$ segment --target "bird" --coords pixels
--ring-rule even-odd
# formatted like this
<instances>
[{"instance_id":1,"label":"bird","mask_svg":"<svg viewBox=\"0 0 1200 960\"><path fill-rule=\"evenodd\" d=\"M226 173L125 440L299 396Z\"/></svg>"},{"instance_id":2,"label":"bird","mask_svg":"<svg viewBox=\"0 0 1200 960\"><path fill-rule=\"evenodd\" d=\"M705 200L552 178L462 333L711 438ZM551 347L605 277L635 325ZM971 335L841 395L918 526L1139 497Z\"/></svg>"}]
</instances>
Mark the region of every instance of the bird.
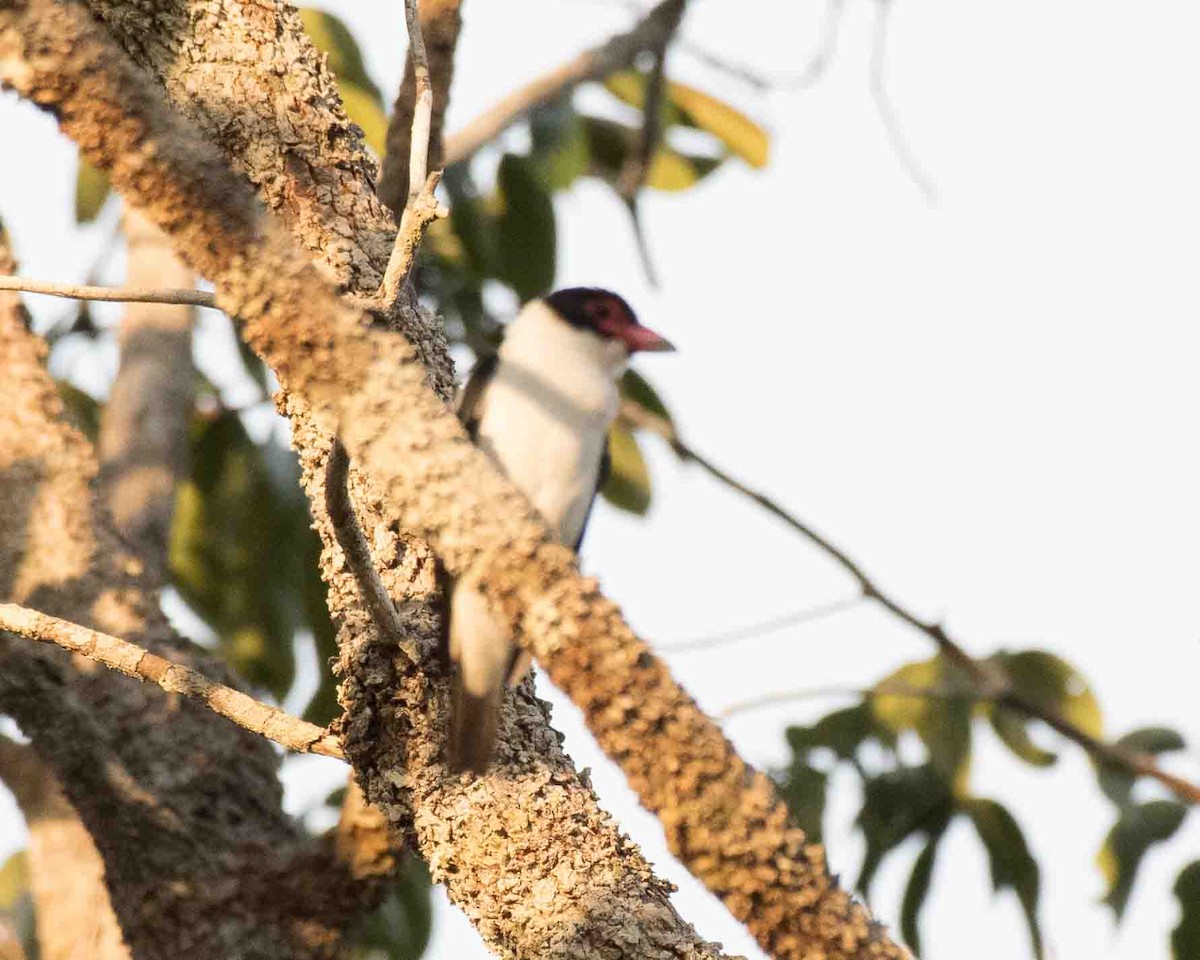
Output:
<instances>
[{"instance_id":1,"label":"bird","mask_svg":"<svg viewBox=\"0 0 1200 960\"><path fill-rule=\"evenodd\" d=\"M608 476L608 432L620 409L619 383L632 353L674 351L670 341L641 324L626 299L606 289L573 286L527 302L507 326L499 350L477 363L459 395L458 414L469 436L525 496L558 541L579 550L595 496ZM454 769L485 773L490 763L498 730L499 710L505 686L518 684L530 667L530 657L515 645L509 632L490 614L480 591L469 583L449 581L446 586L447 625L444 633L451 673L450 763Z\"/></svg>"}]
</instances>

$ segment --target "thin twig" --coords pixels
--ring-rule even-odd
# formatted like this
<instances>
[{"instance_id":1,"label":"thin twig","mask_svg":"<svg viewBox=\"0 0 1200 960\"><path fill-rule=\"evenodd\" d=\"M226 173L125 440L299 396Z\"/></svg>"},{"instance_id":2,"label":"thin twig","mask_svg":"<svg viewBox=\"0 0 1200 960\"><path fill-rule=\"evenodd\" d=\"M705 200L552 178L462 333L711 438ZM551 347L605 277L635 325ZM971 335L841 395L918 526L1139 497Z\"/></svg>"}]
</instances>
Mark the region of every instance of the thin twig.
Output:
<instances>
[{"instance_id":1,"label":"thin twig","mask_svg":"<svg viewBox=\"0 0 1200 960\"><path fill-rule=\"evenodd\" d=\"M0 290L31 293L81 300L109 302L133 302L174 304L206 307L218 309L214 294L207 291L172 288L150 289L109 287L103 286L62 284L12 276L2 276L0 280Z\"/></svg>"},{"instance_id":2,"label":"thin twig","mask_svg":"<svg viewBox=\"0 0 1200 960\"><path fill-rule=\"evenodd\" d=\"M683 442L671 422L631 401L623 401L620 415L627 425L656 434L668 442L678 457L699 466L724 485L753 501L828 555L857 582L864 597L877 603L898 619L924 634L933 641L946 659L961 668L972 684L977 699L993 701L1033 719L1039 720L1084 749L1096 759L1124 769L1135 775L1155 779L1166 786L1185 802L1200 805L1200 786L1163 770L1152 755L1127 750L1094 737L1071 722L1055 709L1016 690L1003 667L994 661L981 661L973 657L937 623L923 620L881 589L848 554L768 496L749 487Z\"/></svg>"},{"instance_id":3,"label":"thin twig","mask_svg":"<svg viewBox=\"0 0 1200 960\"><path fill-rule=\"evenodd\" d=\"M295 752L318 754L345 760L338 738L324 729L302 720L210 679L194 669L167 660L122 639L15 604L0 604L0 629L36 641L53 644L107 666L135 679L151 682L166 690L199 702L245 729L263 736Z\"/></svg>"},{"instance_id":4,"label":"thin twig","mask_svg":"<svg viewBox=\"0 0 1200 960\"><path fill-rule=\"evenodd\" d=\"M810 623L856 607L864 603L866 598L861 593L805 609L788 613L771 619L731 630L714 633L667 645L660 645L658 649L665 653L687 653L714 648L756 637L786 627Z\"/></svg>"},{"instance_id":5,"label":"thin twig","mask_svg":"<svg viewBox=\"0 0 1200 960\"><path fill-rule=\"evenodd\" d=\"M904 134L887 90L886 79L886 57L893 0L876 0L877 7L870 68L870 88L879 115L896 156L910 178L931 204L937 201L937 188L916 157Z\"/></svg>"},{"instance_id":6,"label":"thin twig","mask_svg":"<svg viewBox=\"0 0 1200 960\"><path fill-rule=\"evenodd\" d=\"M348 492L349 457L340 440L334 439L327 459L324 492L326 510L349 567L359 587L363 602L374 622L385 638L392 642L400 653L405 653L402 641L404 629L394 604L380 578L371 555L369 546L353 508Z\"/></svg>"},{"instance_id":7,"label":"thin twig","mask_svg":"<svg viewBox=\"0 0 1200 960\"><path fill-rule=\"evenodd\" d=\"M416 93L410 143L408 206L412 206L426 183L433 105L433 90L427 55L419 17L417 0L405 0L405 13L409 44L409 53L413 64Z\"/></svg>"},{"instance_id":8,"label":"thin twig","mask_svg":"<svg viewBox=\"0 0 1200 960\"><path fill-rule=\"evenodd\" d=\"M677 20L686 0L663 0L628 32L614 36L604 43L578 55L566 63L509 94L457 132L446 138L444 155L446 167L462 162L536 107L565 95L582 83L603 78L614 71L630 66L640 53L654 48Z\"/></svg>"},{"instance_id":9,"label":"thin twig","mask_svg":"<svg viewBox=\"0 0 1200 960\"><path fill-rule=\"evenodd\" d=\"M393 305L411 274L418 249L428 227L433 221L448 216L449 210L436 199L435 192L442 175L441 170L430 173L418 195L409 201L405 207L378 296L383 305ZM414 121L414 138L416 134Z\"/></svg>"}]
</instances>

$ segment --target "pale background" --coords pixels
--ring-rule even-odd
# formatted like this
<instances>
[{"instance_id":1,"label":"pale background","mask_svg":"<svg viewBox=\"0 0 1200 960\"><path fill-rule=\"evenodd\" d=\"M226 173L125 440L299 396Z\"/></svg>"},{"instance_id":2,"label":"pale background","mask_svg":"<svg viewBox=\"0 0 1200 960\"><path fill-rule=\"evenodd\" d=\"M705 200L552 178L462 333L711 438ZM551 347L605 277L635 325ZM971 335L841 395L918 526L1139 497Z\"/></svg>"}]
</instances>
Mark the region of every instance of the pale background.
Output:
<instances>
[{"instance_id":1,"label":"pale background","mask_svg":"<svg viewBox=\"0 0 1200 960\"><path fill-rule=\"evenodd\" d=\"M1200 666L1200 458L1197 454L1200 187L1198 6L1169 0L898 0L894 7L887 84L911 148L938 191L930 204L899 164L873 105L868 84L875 3L849 0L840 46L827 77L811 89L760 95L712 76L679 52L670 69L740 103L773 130L771 166L761 173L732 164L696 191L648 199L645 218L664 284L656 293L644 283L623 211L599 185L582 183L560 201L560 284L600 283L622 291L682 351L640 365L663 391L690 441L830 534L899 598L946 623L974 652L1039 644L1077 662L1092 679L1114 736L1143 723L1170 722L1200 744L1195 692ZM599 508L583 558L646 636L665 643L839 598L853 588L830 563L768 518L653 446L656 504L645 522ZM1043 869L1042 916L1051 956L1139 960L1163 955L1178 912L1169 888L1182 863L1200 856L1200 819L1194 815L1167 850L1148 857L1120 932L1096 902L1103 889L1091 859L1113 817L1076 749L1047 774L1019 766L982 736L974 787L1011 804ZM865 608L718 651L671 658L678 675L710 711L767 690L863 685L901 661L930 654L928 641ZM617 3L467 0L449 128L456 128L502 92L630 21ZM75 153L31 107L0 98L0 203L29 276L78 280L108 226L75 234L69 207ZM924 925L928 959L1024 957L1029 952L1015 899L993 899L977 840L960 825L943 846ZM769 72L797 75L818 41L823 5L694 0L683 30L689 39ZM678 907L704 934L738 953L760 956L741 928L665 853L660 832L591 743L570 706L555 715L608 807L680 889ZM400 10L351 2L333 8L354 26L376 81L394 92L404 48ZM784 761L783 725L816 717L833 704L808 701L733 718L726 728L748 759L767 768ZM469 959L484 952L468 922L440 902L429 957ZM853 877L862 849L848 825L856 808L848 782L833 805L829 850L834 869ZM305 758L288 764L291 808L306 810L342 775L339 765ZM915 848L881 874L875 909L892 923ZM23 827L8 797L0 797L0 856L21 845ZM42 321L62 313L62 301L30 300ZM1174 765L1196 777L1196 749Z\"/></svg>"}]
</instances>

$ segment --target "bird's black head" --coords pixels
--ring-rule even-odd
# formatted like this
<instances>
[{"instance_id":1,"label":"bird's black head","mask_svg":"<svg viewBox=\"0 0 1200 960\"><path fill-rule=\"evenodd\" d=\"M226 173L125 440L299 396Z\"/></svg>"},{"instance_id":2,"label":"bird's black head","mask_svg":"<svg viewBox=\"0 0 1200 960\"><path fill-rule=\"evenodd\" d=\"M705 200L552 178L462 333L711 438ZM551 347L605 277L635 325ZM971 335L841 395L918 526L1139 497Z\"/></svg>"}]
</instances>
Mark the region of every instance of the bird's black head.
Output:
<instances>
[{"instance_id":1,"label":"bird's black head","mask_svg":"<svg viewBox=\"0 0 1200 960\"><path fill-rule=\"evenodd\" d=\"M577 287L559 290L546 297L545 301L560 318L574 327L590 331L603 339L622 342L630 353L641 351L669 351L675 349L667 340L651 330L641 325L629 304L620 296L607 290L596 288Z\"/></svg>"}]
</instances>

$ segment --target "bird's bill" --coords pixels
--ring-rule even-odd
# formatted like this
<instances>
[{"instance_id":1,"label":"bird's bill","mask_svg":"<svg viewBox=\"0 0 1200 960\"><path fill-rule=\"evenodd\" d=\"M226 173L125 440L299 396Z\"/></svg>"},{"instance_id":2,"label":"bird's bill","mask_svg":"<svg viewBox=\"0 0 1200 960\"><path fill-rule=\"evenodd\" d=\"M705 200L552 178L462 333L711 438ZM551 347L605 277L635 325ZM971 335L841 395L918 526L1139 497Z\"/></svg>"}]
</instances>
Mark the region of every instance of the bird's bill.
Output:
<instances>
[{"instance_id":1,"label":"bird's bill","mask_svg":"<svg viewBox=\"0 0 1200 960\"><path fill-rule=\"evenodd\" d=\"M639 352L670 352L676 349L667 339L646 327L635 324L626 327L618 334L630 353Z\"/></svg>"}]
</instances>

